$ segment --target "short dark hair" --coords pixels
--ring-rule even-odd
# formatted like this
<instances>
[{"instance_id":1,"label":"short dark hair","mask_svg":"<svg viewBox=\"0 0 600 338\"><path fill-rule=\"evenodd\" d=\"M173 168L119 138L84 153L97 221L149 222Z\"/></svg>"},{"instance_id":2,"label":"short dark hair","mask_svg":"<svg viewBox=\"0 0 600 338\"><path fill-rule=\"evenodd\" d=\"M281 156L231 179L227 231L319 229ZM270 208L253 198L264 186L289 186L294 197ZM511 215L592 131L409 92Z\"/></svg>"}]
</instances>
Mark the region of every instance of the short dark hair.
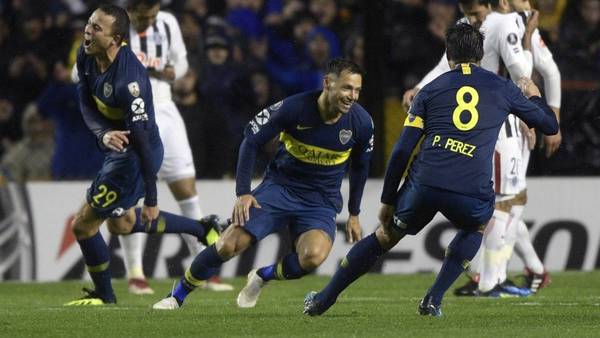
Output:
<instances>
[{"instance_id":1,"label":"short dark hair","mask_svg":"<svg viewBox=\"0 0 600 338\"><path fill-rule=\"evenodd\" d=\"M153 7L158 4L160 4L160 0L128 0L127 4L128 8L134 9L142 5L149 8L149 7Z\"/></svg>"},{"instance_id":2,"label":"short dark hair","mask_svg":"<svg viewBox=\"0 0 600 338\"><path fill-rule=\"evenodd\" d=\"M448 59L456 63L467 62L479 62L482 58L484 53L483 48L483 44L484 36L477 28L465 23L459 23L447 29L446 36L446 50Z\"/></svg>"},{"instance_id":3,"label":"short dark hair","mask_svg":"<svg viewBox=\"0 0 600 338\"><path fill-rule=\"evenodd\" d=\"M121 42L127 40L128 36L130 22L129 17L126 11L122 8L118 6L114 5L103 5L97 8L106 14L115 18L115 20L112 26L112 30L113 36L117 35L121 36Z\"/></svg>"},{"instance_id":4,"label":"short dark hair","mask_svg":"<svg viewBox=\"0 0 600 338\"><path fill-rule=\"evenodd\" d=\"M352 74L357 74L363 76L363 72L359 65L352 61L348 59L340 58L336 58L331 60L330 60L327 66L326 74L334 74L338 76L345 70Z\"/></svg>"}]
</instances>

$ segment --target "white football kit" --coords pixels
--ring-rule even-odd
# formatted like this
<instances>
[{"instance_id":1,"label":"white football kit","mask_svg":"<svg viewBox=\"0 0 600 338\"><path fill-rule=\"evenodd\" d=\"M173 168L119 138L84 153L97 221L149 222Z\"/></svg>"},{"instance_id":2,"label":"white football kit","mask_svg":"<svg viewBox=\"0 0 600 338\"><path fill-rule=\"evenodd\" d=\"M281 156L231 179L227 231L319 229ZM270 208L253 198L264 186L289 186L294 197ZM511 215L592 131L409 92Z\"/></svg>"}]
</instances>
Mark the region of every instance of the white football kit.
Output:
<instances>
[{"instance_id":1,"label":"white football kit","mask_svg":"<svg viewBox=\"0 0 600 338\"><path fill-rule=\"evenodd\" d=\"M171 85L168 81L150 77L153 95L156 120L164 147L164 159L158 175L168 183L182 179L195 177L195 169L184 122L176 106L172 100ZM131 26L129 45L140 61L146 68L161 71L167 66L173 66L175 73L175 80L183 77L188 69L187 52L177 20L173 15L167 12L160 11L153 25L149 26L145 32L139 33Z\"/></svg>"}]
</instances>

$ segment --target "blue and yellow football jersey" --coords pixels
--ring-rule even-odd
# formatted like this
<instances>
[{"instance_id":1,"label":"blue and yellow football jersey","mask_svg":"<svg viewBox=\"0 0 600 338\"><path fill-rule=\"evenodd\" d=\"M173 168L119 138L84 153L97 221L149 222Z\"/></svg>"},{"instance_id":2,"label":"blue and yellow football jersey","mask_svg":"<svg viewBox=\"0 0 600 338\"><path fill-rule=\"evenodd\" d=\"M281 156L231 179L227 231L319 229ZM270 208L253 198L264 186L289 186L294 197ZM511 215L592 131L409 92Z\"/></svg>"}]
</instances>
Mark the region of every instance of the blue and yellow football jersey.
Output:
<instances>
[{"instance_id":1,"label":"blue and yellow football jersey","mask_svg":"<svg viewBox=\"0 0 600 338\"><path fill-rule=\"evenodd\" d=\"M82 109L86 123L96 136L100 137L108 130L130 130L139 126L148 132L150 144L155 148L160 142L158 128L155 122L155 116L150 82L144 67L127 45L122 45L119 50L113 62L105 72L99 73L94 57L86 55L82 48L78 51L77 62L77 67L79 79L79 93L82 104L92 108L92 112L88 109Z\"/></svg>"},{"instance_id":2,"label":"blue and yellow football jersey","mask_svg":"<svg viewBox=\"0 0 600 338\"><path fill-rule=\"evenodd\" d=\"M78 50L77 69L79 78L78 89L81 111L88 128L97 136L99 146L107 153L104 164L88 192L88 202L101 217L120 216L124 210L136 204L138 199L145 195L144 204L153 206L157 204L156 175L162 162L163 148L156 123L150 82L144 67L127 45L122 45L118 51L114 60L104 72L99 71L95 57L86 55L82 47ZM111 151L103 146L102 138L105 133L112 130L131 131L128 136L129 143L122 152Z\"/></svg>"},{"instance_id":3,"label":"blue and yellow football jersey","mask_svg":"<svg viewBox=\"0 0 600 338\"><path fill-rule=\"evenodd\" d=\"M340 191L342 180L349 165L365 168L365 180L373 147L373 124L370 116L358 103L353 104L348 113L342 115L335 124L325 124L319 113L317 101L321 91L311 91L292 96L263 110L252 119L246 128L244 143L261 146L278 135L280 143L275 157L268 167L265 179L270 179L297 192L301 192L307 198L319 198L339 212L343 203ZM249 177L239 169L245 165L242 154L242 160L238 165L238 178L236 192L239 196L250 192ZM349 209L352 214L358 214L363 183L354 196L352 190L349 202Z\"/></svg>"},{"instance_id":4,"label":"blue and yellow football jersey","mask_svg":"<svg viewBox=\"0 0 600 338\"><path fill-rule=\"evenodd\" d=\"M559 128L551 110L536 97L527 99L511 80L505 79L472 64L461 64L457 68L442 75L420 90L413 102L405 123L405 128L419 128L425 133L419 152L409 171L409 179L416 183L487 200L494 195L491 178L492 172L492 156L499 131L509 113L515 114L531 127L536 127L545 133L556 133ZM387 186L382 196L382 200L391 201L396 191L392 184ZM386 173L386 181L390 182L399 181L398 173Z\"/></svg>"}]
</instances>

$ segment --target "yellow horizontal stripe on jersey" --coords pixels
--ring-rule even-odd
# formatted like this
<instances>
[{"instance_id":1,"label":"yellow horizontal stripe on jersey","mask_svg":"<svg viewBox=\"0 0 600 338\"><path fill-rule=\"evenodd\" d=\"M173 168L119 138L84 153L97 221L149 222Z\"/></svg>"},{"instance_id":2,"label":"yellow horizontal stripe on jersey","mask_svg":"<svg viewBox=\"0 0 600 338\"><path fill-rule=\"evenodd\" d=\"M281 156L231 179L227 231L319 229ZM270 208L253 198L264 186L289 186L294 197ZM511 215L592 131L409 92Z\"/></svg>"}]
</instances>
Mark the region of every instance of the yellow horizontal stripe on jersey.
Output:
<instances>
[{"instance_id":1,"label":"yellow horizontal stripe on jersey","mask_svg":"<svg viewBox=\"0 0 600 338\"><path fill-rule=\"evenodd\" d=\"M284 144L287 151L290 155L302 162L318 165L327 166L332 166L342 164L348 160L351 152L351 148L345 151L335 151L304 143L294 138L290 135L284 132L280 133L280 141Z\"/></svg>"},{"instance_id":2,"label":"yellow horizontal stripe on jersey","mask_svg":"<svg viewBox=\"0 0 600 338\"><path fill-rule=\"evenodd\" d=\"M424 129L424 122L422 118L420 117L409 113L405 120L404 125L404 126L413 127L421 129Z\"/></svg>"},{"instance_id":3,"label":"yellow horizontal stripe on jersey","mask_svg":"<svg viewBox=\"0 0 600 338\"><path fill-rule=\"evenodd\" d=\"M123 109L111 107L107 105L98 98L97 97L93 95L93 97L96 103L98 110L107 118L113 120L118 120L123 119L124 115Z\"/></svg>"}]
</instances>

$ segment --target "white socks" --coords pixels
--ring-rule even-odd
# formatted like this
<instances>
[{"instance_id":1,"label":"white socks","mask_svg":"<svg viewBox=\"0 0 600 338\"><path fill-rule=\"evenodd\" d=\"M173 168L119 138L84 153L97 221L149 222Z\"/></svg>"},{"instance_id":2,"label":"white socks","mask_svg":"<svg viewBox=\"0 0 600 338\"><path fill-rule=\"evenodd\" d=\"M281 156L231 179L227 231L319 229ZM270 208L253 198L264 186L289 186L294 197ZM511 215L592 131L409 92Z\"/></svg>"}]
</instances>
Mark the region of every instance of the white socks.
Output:
<instances>
[{"instance_id":1,"label":"white socks","mask_svg":"<svg viewBox=\"0 0 600 338\"><path fill-rule=\"evenodd\" d=\"M199 202L200 200L198 194L188 199L178 201L178 204L183 215L187 217L196 220L202 219L203 215ZM198 238L192 235L186 234L181 234L192 256L196 256L204 247L198 240Z\"/></svg>"},{"instance_id":2,"label":"white socks","mask_svg":"<svg viewBox=\"0 0 600 338\"><path fill-rule=\"evenodd\" d=\"M493 215L485 229L483 239L481 251L481 268L479 284L479 291L484 292L490 291L495 285L499 283L499 273L504 262L502 249L504 248L505 242L506 227L509 220L509 214L503 211L495 210Z\"/></svg>"}]
</instances>

